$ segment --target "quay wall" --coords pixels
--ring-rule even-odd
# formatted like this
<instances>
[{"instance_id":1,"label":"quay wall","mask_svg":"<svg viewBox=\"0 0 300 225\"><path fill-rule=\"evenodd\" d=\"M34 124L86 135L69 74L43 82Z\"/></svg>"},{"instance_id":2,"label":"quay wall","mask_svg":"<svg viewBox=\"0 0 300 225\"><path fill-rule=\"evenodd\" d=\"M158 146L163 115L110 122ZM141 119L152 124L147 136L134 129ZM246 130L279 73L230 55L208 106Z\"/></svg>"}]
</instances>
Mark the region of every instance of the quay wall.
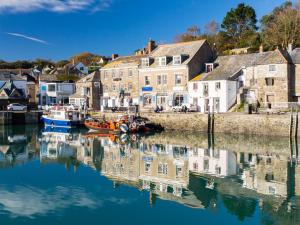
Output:
<instances>
[{"instance_id":1,"label":"quay wall","mask_svg":"<svg viewBox=\"0 0 300 225\"><path fill-rule=\"evenodd\" d=\"M4 111L0 111L0 125L5 125L24 124L36 124L40 122L41 114L42 113L37 111L21 112L16 112Z\"/></svg>"},{"instance_id":2,"label":"quay wall","mask_svg":"<svg viewBox=\"0 0 300 225\"><path fill-rule=\"evenodd\" d=\"M290 114L277 115L257 114L229 113L224 114L214 114L214 132L217 133L236 134L255 135L278 136L289 136L290 128ZM167 130L193 131L196 132L207 132L208 128L208 114L192 113L141 113L141 116L148 118L151 121L160 124ZM107 119L112 118L116 118L119 113L105 113L105 116Z\"/></svg>"}]
</instances>

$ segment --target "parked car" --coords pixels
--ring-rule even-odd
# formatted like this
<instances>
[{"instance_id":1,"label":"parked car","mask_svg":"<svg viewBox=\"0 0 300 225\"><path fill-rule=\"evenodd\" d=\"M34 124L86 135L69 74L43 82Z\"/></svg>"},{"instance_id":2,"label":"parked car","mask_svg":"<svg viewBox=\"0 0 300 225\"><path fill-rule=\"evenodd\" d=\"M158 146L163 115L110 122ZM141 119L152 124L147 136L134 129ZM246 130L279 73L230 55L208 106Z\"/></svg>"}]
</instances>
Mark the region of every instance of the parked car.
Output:
<instances>
[{"instance_id":1,"label":"parked car","mask_svg":"<svg viewBox=\"0 0 300 225\"><path fill-rule=\"evenodd\" d=\"M27 110L27 106L17 103L11 103L13 104L9 104L7 107L7 110L12 111L22 111Z\"/></svg>"},{"instance_id":2,"label":"parked car","mask_svg":"<svg viewBox=\"0 0 300 225\"><path fill-rule=\"evenodd\" d=\"M197 106L187 103L183 103L182 105L178 106L173 106L172 109L173 112L182 112L183 110L184 105L186 107L188 112L196 112L197 110Z\"/></svg>"}]
</instances>

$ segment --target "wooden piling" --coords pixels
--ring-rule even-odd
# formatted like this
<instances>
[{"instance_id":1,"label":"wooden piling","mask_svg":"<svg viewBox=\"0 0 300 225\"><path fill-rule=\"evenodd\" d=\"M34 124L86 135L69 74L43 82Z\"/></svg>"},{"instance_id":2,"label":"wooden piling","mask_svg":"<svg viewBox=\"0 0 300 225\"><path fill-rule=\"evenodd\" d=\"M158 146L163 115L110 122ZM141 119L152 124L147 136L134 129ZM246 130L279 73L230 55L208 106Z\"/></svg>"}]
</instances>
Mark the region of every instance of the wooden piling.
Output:
<instances>
[{"instance_id":1,"label":"wooden piling","mask_svg":"<svg viewBox=\"0 0 300 225\"><path fill-rule=\"evenodd\" d=\"M294 130L295 135L295 139L297 139L298 135L298 109L296 112L295 125L295 132Z\"/></svg>"},{"instance_id":2,"label":"wooden piling","mask_svg":"<svg viewBox=\"0 0 300 225\"><path fill-rule=\"evenodd\" d=\"M289 135L291 139L293 132L293 109L291 109L290 118L290 134Z\"/></svg>"}]
</instances>

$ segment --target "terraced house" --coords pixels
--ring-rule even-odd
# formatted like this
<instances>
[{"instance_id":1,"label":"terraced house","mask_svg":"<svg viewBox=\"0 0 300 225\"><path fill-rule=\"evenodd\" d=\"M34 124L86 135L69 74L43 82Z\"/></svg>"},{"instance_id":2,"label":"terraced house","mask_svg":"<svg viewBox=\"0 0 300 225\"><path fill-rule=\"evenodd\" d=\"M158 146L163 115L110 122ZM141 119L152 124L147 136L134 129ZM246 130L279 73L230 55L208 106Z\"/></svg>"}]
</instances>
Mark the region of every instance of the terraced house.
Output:
<instances>
[{"instance_id":1,"label":"terraced house","mask_svg":"<svg viewBox=\"0 0 300 225\"><path fill-rule=\"evenodd\" d=\"M191 80L189 85L190 103L197 105L198 111L205 113L209 111L220 112L227 112L233 106L242 102L246 102L252 104L260 103L260 105L270 108L283 107L287 107L289 103L293 101L294 84L293 67L287 51L277 50L273 51L239 55L221 56L216 59L215 62L207 65L206 73L203 73Z\"/></svg>"},{"instance_id":2,"label":"terraced house","mask_svg":"<svg viewBox=\"0 0 300 225\"><path fill-rule=\"evenodd\" d=\"M144 57L152 51L156 47L154 41L150 40L147 45L143 50L137 51L135 55L119 57L116 53L112 55L112 61L104 66L101 70L101 82L103 91L102 102L101 100L102 109L108 109L114 107L127 107L131 105L139 105L139 68L142 57Z\"/></svg>"},{"instance_id":3,"label":"terraced house","mask_svg":"<svg viewBox=\"0 0 300 225\"><path fill-rule=\"evenodd\" d=\"M181 106L188 103L188 81L192 79L205 68L205 63L210 62L213 58L213 52L206 40L199 40L190 42L158 45L152 53L141 58L141 65L139 71L139 83L140 105L142 110L151 110L157 106L161 107L168 110L175 106Z\"/></svg>"}]
</instances>

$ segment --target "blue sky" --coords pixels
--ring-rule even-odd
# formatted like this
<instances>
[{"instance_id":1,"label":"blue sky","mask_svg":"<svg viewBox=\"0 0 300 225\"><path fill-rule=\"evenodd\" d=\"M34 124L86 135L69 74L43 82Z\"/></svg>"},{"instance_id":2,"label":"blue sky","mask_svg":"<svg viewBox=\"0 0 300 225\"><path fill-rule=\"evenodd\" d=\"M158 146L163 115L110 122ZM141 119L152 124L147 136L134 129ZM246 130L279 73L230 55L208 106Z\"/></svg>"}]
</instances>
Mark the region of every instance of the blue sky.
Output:
<instances>
[{"instance_id":1,"label":"blue sky","mask_svg":"<svg viewBox=\"0 0 300 225\"><path fill-rule=\"evenodd\" d=\"M240 0L151 0L32 0L0 0L0 59L11 61L21 59L31 60L37 58L42 58L55 60L66 59L75 54L86 51L102 55L109 55L116 53L123 55L131 54L135 50L144 46L150 37L160 43L172 42L175 35L183 33L189 25L197 25L202 28L205 24L213 19L220 23L228 10L242 1ZM244 2L254 7L259 18L284 2L284 0L245 0Z\"/></svg>"}]
</instances>

